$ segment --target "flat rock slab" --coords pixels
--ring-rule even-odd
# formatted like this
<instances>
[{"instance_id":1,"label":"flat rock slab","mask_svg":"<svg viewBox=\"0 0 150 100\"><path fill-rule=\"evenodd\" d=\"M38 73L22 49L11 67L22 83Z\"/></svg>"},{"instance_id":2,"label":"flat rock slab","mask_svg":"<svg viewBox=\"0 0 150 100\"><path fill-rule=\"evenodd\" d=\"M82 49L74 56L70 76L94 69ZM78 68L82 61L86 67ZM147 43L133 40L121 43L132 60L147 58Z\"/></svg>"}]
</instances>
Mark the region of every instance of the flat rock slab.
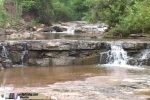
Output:
<instances>
[{"instance_id":1,"label":"flat rock slab","mask_svg":"<svg viewBox=\"0 0 150 100\"><path fill-rule=\"evenodd\" d=\"M127 41L129 40L123 41L99 41L83 40L71 40L59 39L56 39L52 40L27 40L13 41L5 40L7 41L2 41L0 44L5 46L9 46L7 47L13 50L22 50L24 48L25 44L27 45L26 49L31 50L81 50L79 49L84 50L89 50L98 49L96 50L105 49L110 49L110 45L113 44L117 43L122 44L123 48L127 50L130 49L128 50L135 49L146 49L150 44L150 42L146 41Z\"/></svg>"}]
</instances>

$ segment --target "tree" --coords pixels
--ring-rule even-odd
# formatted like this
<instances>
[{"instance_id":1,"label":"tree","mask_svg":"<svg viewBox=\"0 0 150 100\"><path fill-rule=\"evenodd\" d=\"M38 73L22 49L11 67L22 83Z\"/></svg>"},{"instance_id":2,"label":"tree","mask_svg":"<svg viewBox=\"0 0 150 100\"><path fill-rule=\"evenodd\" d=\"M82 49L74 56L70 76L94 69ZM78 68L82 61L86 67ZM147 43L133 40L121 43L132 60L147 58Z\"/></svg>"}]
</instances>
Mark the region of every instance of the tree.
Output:
<instances>
[{"instance_id":1,"label":"tree","mask_svg":"<svg viewBox=\"0 0 150 100\"><path fill-rule=\"evenodd\" d=\"M39 17L39 21L42 23L47 25L51 25L52 21L53 12L52 9L52 0L35 0L36 2L35 6L37 10Z\"/></svg>"},{"instance_id":2,"label":"tree","mask_svg":"<svg viewBox=\"0 0 150 100\"><path fill-rule=\"evenodd\" d=\"M5 27L5 23L7 22L8 16L4 7L4 0L0 0L0 27Z\"/></svg>"},{"instance_id":3,"label":"tree","mask_svg":"<svg viewBox=\"0 0 150 100\"><path fill-rule=\"evenodd\" d=\"M38 18L39 22L43 23L47 25L51 25L52 19L52 0L14 0L16 16L15 18L18 19L21 17L23 12L25 11L29 11L35 9L36 13L38 14Z\"/></svg>"},{"instance_id":4,"label":"tree","mask_svg":"<svg viewBox=\"0 0 150 100\"><path fill-rule=\"evenodd\" d=\"M149 26L150 20L150 0L95 0L95 4L94 5L88 13L89 14L87 14L90 19L91 20L96 22L97 21L102 21L108 24L110 29L109 33L116 34L121 34L125 36L127 36L130 34L135 33L139 33L148 32L150 29L150 24Z\"/></svg>"}]
</instances>

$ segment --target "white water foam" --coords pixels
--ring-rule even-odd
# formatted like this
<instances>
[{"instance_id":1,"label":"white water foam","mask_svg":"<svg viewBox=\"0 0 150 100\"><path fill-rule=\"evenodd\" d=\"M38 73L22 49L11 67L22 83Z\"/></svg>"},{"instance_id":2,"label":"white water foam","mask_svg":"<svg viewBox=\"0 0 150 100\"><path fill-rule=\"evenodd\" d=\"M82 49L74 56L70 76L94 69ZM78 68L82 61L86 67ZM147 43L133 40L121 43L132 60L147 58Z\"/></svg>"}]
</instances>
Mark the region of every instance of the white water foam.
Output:
<instances>
[{"instance_id":1,"label":"white water foam","mask_svg":"<svg viewBox=\"0 0 150 100\"><path fill-rule=\"evenodd\" d=\"M105 64L103 64L101 65L105 67L109 67L112 68L110 67L115 68L113 67L118 68L116 67L120 68L135 69L145 69L139 66L133 66L128 64L129 59L131 59L127 54L127 53L123 48L121 43L112 43L110 44L111 46L111 50L110 50L106 52L101 53L101 55L105 54L109 57L106 57L108 61L105 61L109 63ZM145 59L147 54L146 52L141 58L141 59Z\"/></svg>"},{"instance_id":2,"label":"white water foam","mask_svg":"<svg viewBox=\"0 0 150 100\"><path fill-rule=\"evenodd\" d=\"M54 31L51 33L62 33L72 35L74 35L74 30L75 32L76 23L75 25L69 26L62 26L68 30L62 32L58 32Z\"/></svg>"},{"instance_id":3,"label":"white water foam","mask_svg":"<svg viewBox=\"0 0 150 100\"><path fill-rule=\"evenodd\" d=\"M2 48L2 57L7 58L8 58L9 53L5 46L2 46L3 50Z\"/></svg>"},{"instance_id":4,"label":"white water foam","mask_svg":"<svg viewBox=\"0 0 150 100\"><path fill-rule=\"evenodd\" d=\"M88 29L95 29L101 32L105 32L105 30L109 29L107 28L109 27L103 24L104 25L96 25L90 24L88 25L82 26L83 28Z\"/></svg>"}]
</instances>

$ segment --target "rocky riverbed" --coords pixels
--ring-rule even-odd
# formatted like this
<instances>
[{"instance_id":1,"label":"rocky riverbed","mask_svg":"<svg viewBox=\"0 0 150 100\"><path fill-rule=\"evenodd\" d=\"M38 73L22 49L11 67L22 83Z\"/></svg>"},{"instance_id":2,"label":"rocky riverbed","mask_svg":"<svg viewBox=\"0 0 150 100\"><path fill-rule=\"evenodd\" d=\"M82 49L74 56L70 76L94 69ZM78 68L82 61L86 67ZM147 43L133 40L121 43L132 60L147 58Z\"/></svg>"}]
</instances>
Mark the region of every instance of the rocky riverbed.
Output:
<instances>
[{"instance_id":1,"label":"rocky riverbed","mask_svg":"<svg viewBox=\"0 0 150 100\"><path fill-rule=\"evenodd\" d=\"M59 39L63 38L78 39L90 39L94 38L95 39L102 38L104 35L105 30L107 29L108 25L107 25L103 23L92 24L82 21L67 22L55 23L54 22L52 26L47 26L43 24L31 25L23 21L22 24L15 28L0 29L0 39L14 40L32 40L51 39Z\"/></svg>"}]
</instances>

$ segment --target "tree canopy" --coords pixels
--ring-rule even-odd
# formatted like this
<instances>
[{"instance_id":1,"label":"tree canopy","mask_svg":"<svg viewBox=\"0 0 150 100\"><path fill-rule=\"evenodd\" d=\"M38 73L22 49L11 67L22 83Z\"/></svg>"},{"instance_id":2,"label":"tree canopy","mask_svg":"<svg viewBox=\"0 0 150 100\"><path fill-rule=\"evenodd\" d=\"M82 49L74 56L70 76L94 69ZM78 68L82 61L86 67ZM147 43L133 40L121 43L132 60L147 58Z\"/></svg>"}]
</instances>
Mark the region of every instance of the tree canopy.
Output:
<instances>
[{"instance_id":1,"label":"tree canopy","mask_svg":"<svg viewBox=\"0 0 150 100\"><path fill-rule=\"evenodd\" d=\"M9 0L3 1L5 0L0 0L0 12L1 16L0 17L0 21L3 22L7 19L7 14L3 6L6 1L14 2L16 14L16 19L20 18L23 12L33 11L37 13L38 16L36 20L39 22L49 25L51 25L52 22L57 21L66 21L81 20L85 20L91 22L104 22L108 24L109 26L109 33L116 34L121 34L125 36L126 36L133 33L149 33L150 29L150 0Z\"/></svg>"}]
</instances>

